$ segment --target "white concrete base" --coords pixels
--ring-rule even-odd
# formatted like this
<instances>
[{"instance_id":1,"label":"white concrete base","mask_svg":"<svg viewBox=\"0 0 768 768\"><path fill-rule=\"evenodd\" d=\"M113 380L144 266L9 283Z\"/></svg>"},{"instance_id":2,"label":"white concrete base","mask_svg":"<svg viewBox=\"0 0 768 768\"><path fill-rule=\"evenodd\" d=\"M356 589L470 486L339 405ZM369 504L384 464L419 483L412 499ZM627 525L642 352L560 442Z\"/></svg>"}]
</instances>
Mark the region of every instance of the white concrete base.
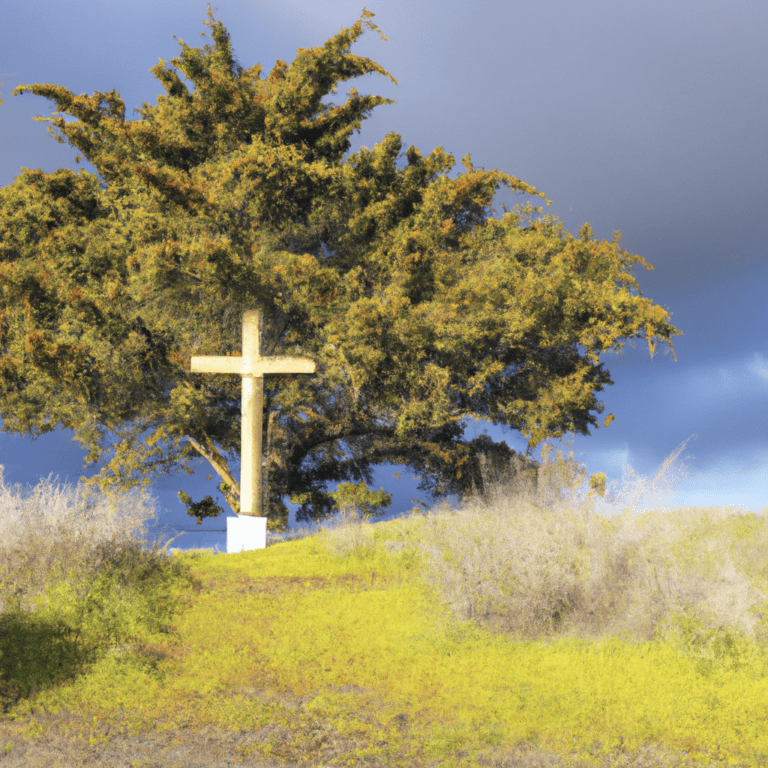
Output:
<instances>
[{"instance_id":1,"label":"white concrete base","mask_svg":"<svg viewBox=\"0 0 768 768\"><path fill-rule=\"evenodd\" d=\"M266 540L267 518L243 515L236 517L227 517L227 553L232 553L266 548Z\"/></svg>"}]
</instances>

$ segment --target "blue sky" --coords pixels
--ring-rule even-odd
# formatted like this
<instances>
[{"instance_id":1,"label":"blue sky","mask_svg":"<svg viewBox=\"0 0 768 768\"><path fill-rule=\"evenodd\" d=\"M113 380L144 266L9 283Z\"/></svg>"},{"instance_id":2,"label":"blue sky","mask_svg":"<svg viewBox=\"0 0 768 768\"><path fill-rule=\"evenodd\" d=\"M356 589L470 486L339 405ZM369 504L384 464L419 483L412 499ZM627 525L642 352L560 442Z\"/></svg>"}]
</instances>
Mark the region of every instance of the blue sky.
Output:
<instances>
[{"instance_id":1,"label":"blue sky","mask_svg":"<svg viewBox=\"0 0 768 768\"><path fill-rule=\"evenodd\" d=\"M619 481L627 463L643 476L654 475L666 457L687 438L688 477L678 484L670 505L768 507L768 130L768 6L761 0L617 2L613 0L540 0L534 3L435 1L366 0L388 42L367 32L353 50L377 61L399 81L397 87L378 75L351 83L359 90L394 98L397 104L379 107L354 141L371 147L392 130L425 153L441 145L458 160L470 151L474 165L507 171L544 192L571 233L588 220L598 237L607 239L621 229L625 249L645 257L656 269L637 272L642 293L673 312L672 322L685 333L675 343L678 361L659 353L652 361L642 344L605 358L615 384L601 396L614 423L573 440L574 455L591 471ZM26 0L4 9L0 40L0 184L9 185L22 168L77 168L74 149L58 144L32 116L50 116L49 102L31 95L10 96L16 84L58 83L80 94L117 89L130 109L155 100L163 90L148 70L161 58L169 61L179 50L174 34L190 45L201 45L207 8L202 0L69 0ZM219 0L215 15L229 28L236 57L245 68L259 61L268 71L278 58L291 62L297 48L318 45L359 18L362 1ZM83 470L84 451L61 430L36 441L0 433L0 459L7 483L35 484L49 473L74 483ZM165 525L193 528L175 494L181 487L195 496L215 492L203 464L193 478L178 474L154 485ZM395 495L392 515L410 509L418 491L407 475L393 481L394 468L383 468L375 479ZM223 544L223 533L184 536L180 546ZM516 433L488 427L488 434L522 450L526 442ZM222 519L207 522L203 528L223 528Z\"/></svg>"}]
</instances>

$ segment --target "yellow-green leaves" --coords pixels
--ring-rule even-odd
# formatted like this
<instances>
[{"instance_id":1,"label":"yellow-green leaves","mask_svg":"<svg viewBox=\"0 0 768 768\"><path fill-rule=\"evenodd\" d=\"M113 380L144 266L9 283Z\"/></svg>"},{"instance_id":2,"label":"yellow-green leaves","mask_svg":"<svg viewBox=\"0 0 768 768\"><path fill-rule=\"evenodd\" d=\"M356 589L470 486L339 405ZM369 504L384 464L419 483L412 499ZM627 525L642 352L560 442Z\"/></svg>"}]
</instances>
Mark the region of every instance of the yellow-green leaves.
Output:
<instances>
[{"instance_id":1,"label":"yellow-green leaves","mask_svg":"<svg viewBox=\"0 0 768 768\"><path fill-rule=\"evenodd\" d=\"M78 97L61 86L34 84L16 89L52 100L59 115L49 119L59 140L71 143L100 174L26 171L0 193L0 411L5 430L35 433L64 424L89 448L89 460L101 460L109 434L120 443L98 481L121 483L186 466L196 454L210 463L228 489L224 495L233 510L239 505L230 465L239 452L240 382L238 376L203 377L188 370L192 354L240 354L241 314L259 308L265 317L262 354L312 357L319 365L313 377L269 376L265 382L264 441L272 528L286 521L285 495L300 503L298 519L319 518L338 510L341 498L328 492L330 484L371 482L372 467L386 463L409 465L428 492L464 494L474 487L481 458L493 455L501 465L514 457L505 444L463 437L469 420L488 420L525 434L531 446L568 432L587 434L603 408L596 395L612 382L600 356L634 338L645 339L651 352L677 334L667 311L641 296L633 268L648 265L613 242L598 241L587 223L574 238L555 217L528 203L496 216L493 199L501 187L547 200L537 189L502 171L476 168L467 153L460 173L442 146L425 155L391 132L374 146L349 154L351 136L376 107L390 100L349 89L345 100L329 101L341 84L371 72L393 79L379 64L350 52L364 30L378 31L369 12L321 46L299 49L293 63L277 62L266 77L257 63L246 70L235 61L228 31L207 9L211 43L196 49L180 41L181 55L151 68L166 93L127 120L123 100L113 91ZM190 500L190 508L206 511L213 506Z\"/></svg>"},{"instance_id":2,"label":"yellow-green leaves","mask_svg":"<svg viewBox=\"0 0 768 768\"><path fill-rule=\"evenodd\" d=\"M343 512L361 515L366 518L370 516L382 514L391 503L392 495L385 492L383 488L376 492L370 490L363 481L357 484L347 483L340 483L337 491L330 494L334 499Z\"/></svg>"}]
</instances>

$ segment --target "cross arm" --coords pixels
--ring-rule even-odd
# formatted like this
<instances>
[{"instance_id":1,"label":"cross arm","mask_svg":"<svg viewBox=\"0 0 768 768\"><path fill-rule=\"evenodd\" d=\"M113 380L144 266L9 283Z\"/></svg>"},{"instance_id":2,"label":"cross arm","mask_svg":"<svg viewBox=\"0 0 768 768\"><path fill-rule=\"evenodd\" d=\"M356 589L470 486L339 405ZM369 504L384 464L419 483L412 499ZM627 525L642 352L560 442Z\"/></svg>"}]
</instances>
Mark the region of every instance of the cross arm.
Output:
<instances>
[{"instance_id":1,"label":"cross arm","mask_svg":"<svg viewBox=\"0 0 768 768\"><path fill-rule=\"evenodd\" d=\"M314 360L307 358L295 358L275 356L276 357L261 358L254 367L254 375L265 374L294 373L315 373L317 369L317 365Z\"/></svg>"},{"instance_id":2,"label":"cross arm","mask_svg":"<svg viewBox=\"0 0 768 768\"><path fill-rule=\"evenodd\" d=\"M192 356L190 368L191 372L204 373L227 373L241 375L263 376L265 374L294 373L314 373L317 369L317 363L309 358L273 357L251 359L240 356Z\"/></svg>"},{"instance_id":3,"label":"cross arm","mask_svg":"<svg viewBox=\"0 0 768 768\"><path fill-rule=\"evenodd\" d=\"M192 356L191 361L190 369L192 372L207 373L229 373L242 375L242 357L208 356Z\"/></svg>"}]
</instances>

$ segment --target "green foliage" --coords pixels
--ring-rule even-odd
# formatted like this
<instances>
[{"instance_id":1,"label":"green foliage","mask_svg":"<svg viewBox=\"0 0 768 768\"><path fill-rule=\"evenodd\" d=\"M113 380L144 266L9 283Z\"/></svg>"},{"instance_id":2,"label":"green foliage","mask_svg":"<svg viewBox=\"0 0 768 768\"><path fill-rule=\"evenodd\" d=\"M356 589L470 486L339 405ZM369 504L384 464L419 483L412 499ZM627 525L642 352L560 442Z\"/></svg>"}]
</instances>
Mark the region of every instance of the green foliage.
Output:
<instances>
[{"instance_id":1,"label":"green foliage","mask_svg":"<svg viewBox=\"0 0 768 768\"><path fill-rule=\"evenodd\" d=\"M698 672L704 676L709 677L724 669L737 670L749 665L750 658L754 652L754 646L732 629L726 626L712 627L710 622L706 622L703 618L693 615L690 609L684 609L668 617L658 631L658 639L672 646L678 647L695 660Z\"/></svg>"},{"instance_id":2,"label":"green foliage","mask_svg":"<svg viewBox=\"0 0 768 768\"><path fill-rule=\"evenodd\" d=\"M366 517L382 514L391 503L392 495L387 493L381 488L378 492L374 492L367 488L366 484L362 482L357 484L341 483L336 491L330 494L342 511L346 512L356 511Z\"/></svg>"},{"instance_id":3,"label":"green foliage","mask_svg":"<svg viewBox=\"0 0 768 768\"><path fill-rule=\"evenodd\" d=\"M86 571L69 573L65 579L49 588L44 598L38 598L38 604L55 604L60 615L83 638L91 637L99 641L124 642L143 631L159 632L166 626L173 613L173 595L177 581L184 571L179 564L155 552L143 552L137 543L131 546L103 547Z\"/></svg>"},{"instance_id":4,"label":"green foliage","mask_svg":"<svg viewBox=\"0 0 768 768\"><path fill-rule=\"evenodd\" d=\"M98 173L24 170L0 195L0 413L5 431L36 435L64 425L88 448L87 462L103 464L93 481L103 487L151 483L155 476L189 467L202 456L227 486L226 501L237 512L240 492L230 467L240 448L240 378L189 372L191 355L240 353L242 310L260 308L265 319L262 355L297 354L318 361L313 377L268 376L265 383L264 431L269 483L268 513L271 528L285 526L288 512L281 498L302 494L298 520L321 519L338 509L328 484L371 482L374 466L403 463L421 478L421 489L436 497L454 493L464 497L480 485L480 457L511 451L463 436L470 420L487 420L523 433L531 446L572 431L587 435L604 408L596 396L612 382L599 357L639 337L652 352L678 334L666 311L641 295L632 269L648 264L613 242L598 241L587 224L574 237L539 207L520 205L496 218L493 199L502 186L524 195L544 195L508 173L474 168L468 154L453 179L454 158L439 147L426 156L392 132L373 147L350 153L352 135L384 98L359 95L352 87L338 104L338 85L373 72L394 79L377 63L350 51L365 30L377 30L370 12L319 47L300 49L291 65L279 60L265 77L259 64L244 70L234 59L228 32L208 9L211 44L195 49L180 41L181 55L151 68L166 92L128 121L123 100L115 91L78 96L58 84L21 85L14 92L46 97L57 107L48 130L88 159Z\"/></svg>"},{"instance_id":5,"label":"green foliage","mask_svg":"<svg viewBox=\"0 0 768 768\"><path fill-rule=\"evenodd\" d=\"M180 501L187 506L187 514L196 518L196 525L200 525L204 519L210 517L214 518L220 515L224 510L214 502L211 496L207 496L201 501L197 502L193 502L188 494L180 490L178 494Z\"/></svg>"},{"instance_id":6,"label":"green foliage","mask_svg":"<svg viewBox=\"0 0 768 768\"><path fill-rule=\"evenodd\" d=\"M125 647L137 639L167 632L177 609L179 597L190 587L184 565L154 552L143 552L137 544L99 546L88 565L63 571L60 567L47 575L45 589L27 606L8 604L0 615L0 706L27 696L33 691L44 689L75 677L97 661L108 649Z\"/></svg>"}]
</instances>

